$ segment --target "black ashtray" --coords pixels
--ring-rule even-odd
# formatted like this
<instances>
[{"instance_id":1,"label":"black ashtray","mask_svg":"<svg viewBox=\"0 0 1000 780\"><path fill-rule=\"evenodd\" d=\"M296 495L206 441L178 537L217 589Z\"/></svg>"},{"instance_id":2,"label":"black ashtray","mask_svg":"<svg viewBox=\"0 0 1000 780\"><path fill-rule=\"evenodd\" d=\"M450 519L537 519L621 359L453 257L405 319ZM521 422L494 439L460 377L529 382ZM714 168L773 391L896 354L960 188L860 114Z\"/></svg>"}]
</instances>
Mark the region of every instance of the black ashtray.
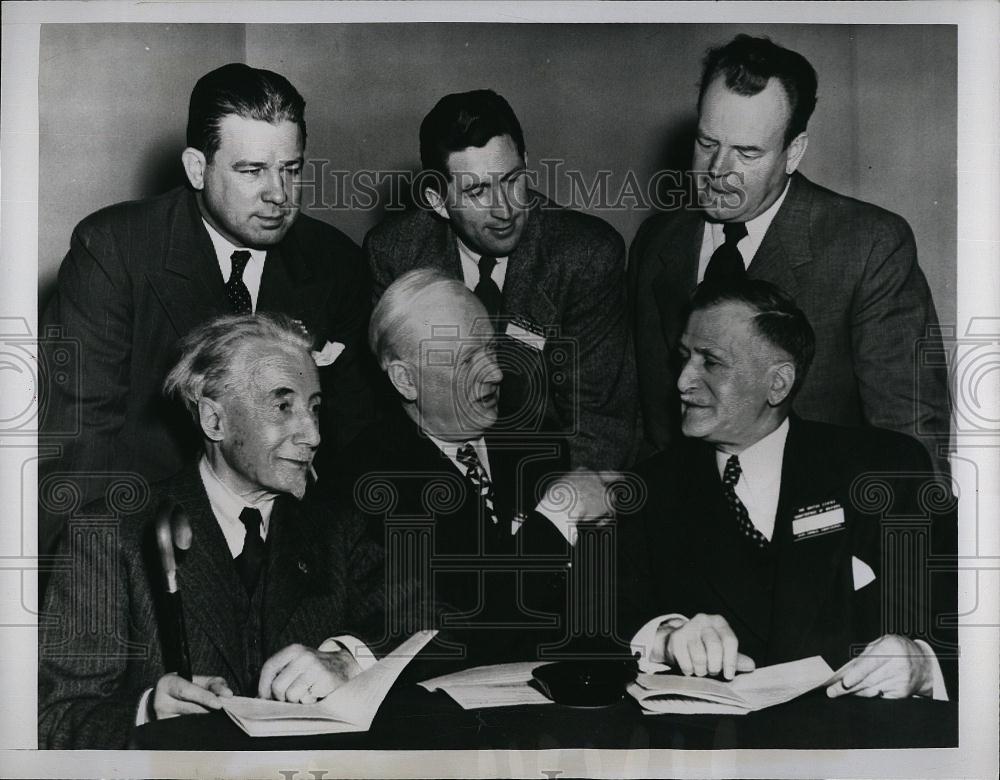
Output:
<instances>
[{"instance_id":1,"label":"black ashtray","mask_svg":"<svg viewBox=\"0 0 1000 780\"><path fill-rule=\"evenodd\" d=\"M555 662L535 669L532 675L544 694L555 702L563 705L592 707L612 705L620 702L625 695L625 685L637 677L637 663L633 660L579 660Z\"/></svg>"}]
</instances>

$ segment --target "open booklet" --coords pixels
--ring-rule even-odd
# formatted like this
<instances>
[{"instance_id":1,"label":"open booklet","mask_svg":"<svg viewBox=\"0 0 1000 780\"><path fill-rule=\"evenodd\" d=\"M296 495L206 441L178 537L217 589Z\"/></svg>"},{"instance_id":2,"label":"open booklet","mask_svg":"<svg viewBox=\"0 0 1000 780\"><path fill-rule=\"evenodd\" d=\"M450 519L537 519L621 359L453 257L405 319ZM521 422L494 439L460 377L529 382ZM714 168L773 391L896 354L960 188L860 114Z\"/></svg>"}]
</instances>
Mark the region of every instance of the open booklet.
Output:
<instances>
[{"instance_id":1,"label":"open booklet","mask_svg":"<svg viewBox=\"0 0 1000 780\"><path fill-rule=\"evenodd\" d=\"M825 684L835 673L819 655L808 658L761 668L749 673L740 674L728 682L705 678L681 676L674 674L639 674L635 682L629 684L627 690L639 702L646 714L678 713L685 714L719 713L724 714L744 714L786 702Z\"/></svg>"},{"instance_id":2,"label":"open booklet","mask_svg":"<svg viewBox=\"0 0 1000 780\"><path fill-rule=\"evenodd\" d=\"M310 705L234 696L223 700L223 709L238 726L251 736L303 735L365 731L369 728L379 707L397 678L407 664L435 635L437 631L422 631L416 633L375 664L335 690L322 700Z\"/></svg>"},{"instance_id":3,"label":"open booklet","mask_svg":"<svg viewBox=\"0 0 1000 780\"><path fill-rule=\"evenodd\" d=\"M552 704L551 700L531 685L533 670L545 664L538 661L529 661L476 667L422 681L418 684L430 692L443 690L464 709L469 709L536 704Z\"/></svg>"}]
</instances>

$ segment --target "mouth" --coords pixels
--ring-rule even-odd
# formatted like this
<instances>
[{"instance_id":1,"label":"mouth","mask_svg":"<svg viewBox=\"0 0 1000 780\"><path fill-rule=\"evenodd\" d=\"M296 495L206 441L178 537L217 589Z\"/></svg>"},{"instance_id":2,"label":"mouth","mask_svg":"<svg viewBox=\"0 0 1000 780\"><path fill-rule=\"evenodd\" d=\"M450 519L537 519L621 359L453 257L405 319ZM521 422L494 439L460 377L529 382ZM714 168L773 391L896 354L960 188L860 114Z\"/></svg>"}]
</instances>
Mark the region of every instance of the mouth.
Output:
<instances>
[{"instance_id":1,"label":"mouth","mask_svg":"<svg viewBox=\"0 0 1000 780\"><path fill-rule=\"evenodd\" d=\"M501 226L491 226L487 228L494 236L501 239L509 237L513 233L515 226L515 221L511 221Z\"/></svg>"},{"instance_id":2,"label":"mouth","mask_svg":"<svg viewBox=\"0 0 1000 780\"><path fill-rule=\"evenodd\" d=\"M285 214L279 214L276 216L271 216L255 215L256 218L265 229L276 229L282 226L285 219Z\"/></svg>"}]
</instances>

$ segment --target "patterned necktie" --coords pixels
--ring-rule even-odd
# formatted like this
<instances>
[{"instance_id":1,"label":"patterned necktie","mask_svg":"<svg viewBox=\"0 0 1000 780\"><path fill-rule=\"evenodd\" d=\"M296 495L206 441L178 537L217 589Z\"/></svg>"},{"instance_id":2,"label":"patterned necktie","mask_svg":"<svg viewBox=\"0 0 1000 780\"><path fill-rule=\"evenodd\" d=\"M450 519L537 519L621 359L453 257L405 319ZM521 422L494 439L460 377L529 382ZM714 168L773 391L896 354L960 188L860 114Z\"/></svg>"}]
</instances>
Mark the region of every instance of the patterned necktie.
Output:
<instances>
[{"instance_id":1,"label":"patterned necktie","mask_svg":"<svg viewBox=\"0 0 1000 780\"><path fill-rule=\"evenodd\" d=\"M749 234L744 223L737 222L724 224L723 229L725 240L714 252L705 271L703 281L713 283L732 281L742 278L746 275L746 269L743 258L737 246L738 242Z\"/></svg>"},{"instance_id":2,"label":"patterned necktie","mask_svg":"<svg viewBox=\"0 0 1000 780\"><path fill-rule=\"evenodd\" d=\"M244 269L251 258L250 252L246 250L236 250L231 254L232 268L230 278L225 284L226 293L236 314L249 314L253 312L252 301L249 290L243 280Z\"/></svg>"},{"instance_id":3,"label":"patterned necktie","mask_svg":"<svg viewBox=\"0 0 1000 780\"><path fill-rule=\"evenodd\" d=\"M731 509L736 517L738 527L742 534L759 549L766 549L768 545L768 539L752 524L745 506L736 494L735 487L739 480L742 472L741 466L737 455L731 455L727 461L722 479L724 492Z\"/></svg>"},{"instance_id":4,"label":"patterned necktie","mask_svg":"<svg viewBox=\"0 0 1000 780\"><path fill-rule=\"evenodd\" d=\"M488 255L482 255L478 263L479 273L479 281L474 290L475 295L480 299L490 317L496 317L499 313L501 304L502 292L491 276L493 270L497 263L496 258Z\"/></svg>"},{"instance_id":5,"label":"patterned necktie","mask_svg":"<svg viewBox=\"0 0 1000 780\"><path fill-rule=\"evenodd\" d=\"M258 509L246 506L240 514L240 519L246 529L243 551L235 558L237 569L248 593L252 596L265 559L265 543L261 536L262 516Z\"/></svg>"},{"instance_id":6,"label":"patterned necktie","mask_svg":"<svg viewBox=\"0 0 1000 780\"><path fill-rule=\"evenodd\" d=\"M471 442L466 442L457 451L456 460L466 468L466 476L476 488L493 525L497 526L500 522L495 510L492 483Z\"/></svg>"}]
</instances>

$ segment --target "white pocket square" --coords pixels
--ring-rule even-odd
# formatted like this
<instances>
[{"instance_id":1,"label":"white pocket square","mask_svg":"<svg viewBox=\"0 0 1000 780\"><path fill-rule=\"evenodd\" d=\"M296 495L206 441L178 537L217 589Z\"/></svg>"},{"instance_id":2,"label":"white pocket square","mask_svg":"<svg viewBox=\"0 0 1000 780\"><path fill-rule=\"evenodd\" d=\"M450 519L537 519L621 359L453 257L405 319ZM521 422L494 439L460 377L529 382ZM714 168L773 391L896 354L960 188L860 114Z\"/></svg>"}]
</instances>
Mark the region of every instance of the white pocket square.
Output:
<instances>
[{"instance_id":1,"label":"white pocket square","mask_svg":"<svg viewBox=\"0 0 1000 780\"><path fill-rule=\"evenodd\" d=\"M321 351L312 351L312 356L318 368L332 364L345 349L345 345L339 342L327 342Z\"/></svg>"},{"instance_id":2,"label":"white pocket square","mask_svg":"<svg viewBox=\"0 0 1000 780\"><path fill-rule=\"evenodd\" d=\"M870 566L856 557L852 555L852 569L854 588L855 591L859 590L872 582L876 579L875 573Z\"/></svg>"}]
</instances>

